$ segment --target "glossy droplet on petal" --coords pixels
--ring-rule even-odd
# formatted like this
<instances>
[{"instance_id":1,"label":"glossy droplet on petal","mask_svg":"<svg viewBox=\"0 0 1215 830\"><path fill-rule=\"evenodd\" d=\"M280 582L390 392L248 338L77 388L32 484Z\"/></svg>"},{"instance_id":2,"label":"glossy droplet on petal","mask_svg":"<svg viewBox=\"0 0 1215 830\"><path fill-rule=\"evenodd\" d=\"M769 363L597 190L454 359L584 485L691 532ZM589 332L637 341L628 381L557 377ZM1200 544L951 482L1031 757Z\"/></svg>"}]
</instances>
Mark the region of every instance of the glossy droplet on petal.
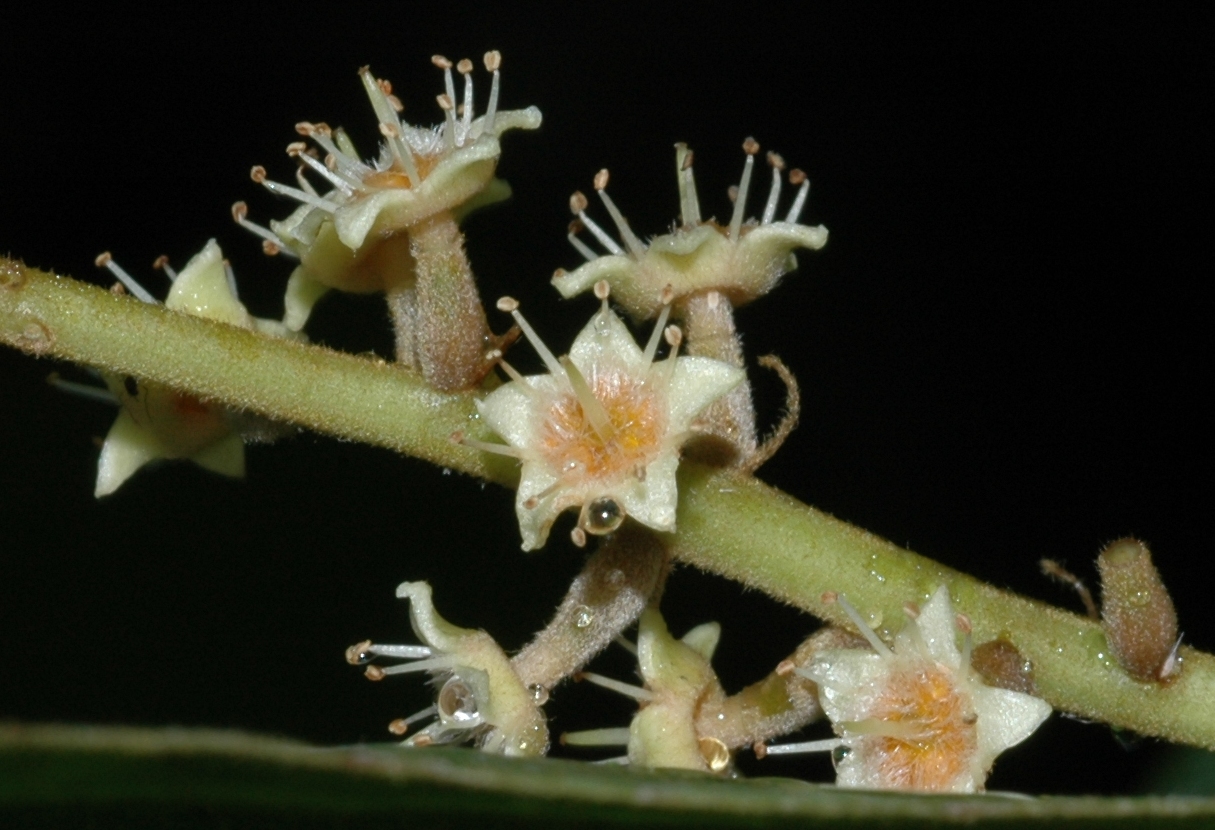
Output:
<instances>
[{"instance_id":1,"label":"glossy droplet on petal","mask_svg":"<svg viewBox=\"0 0 1215 830\"><path fill-rule=\"evenodd\" d=\"M623 510L615 500L608 498L601 498L591 502L585 507L586 513L583 525L586 532L596 535L605 535L613 532L619 528L623 522L625 517Z\"/></svg>"},{"instance_id":2,"label":"glossy droplet on petal","mask_svg":"<svg viewBox=\"0 0 1215 830\"><path fill-rule=\"evenodd\" d=\"M441 718L461 723L467 723L480 717L475 696L472 690L462 681L458 678L452 678L446 682L438 694L436 705Z\"/></svg>"},{"instance_id":3,"label":"glossy droplet on petal","mask_svg":"<svg viewBox=\"0 0 1215 830\"><path fill-rule=\"evenodd\" d=\"M575 618L575 626L580 629L589 627L594 622L594 615L591 608L584 605L579 608Z\"/></svg>"}]
</instances>

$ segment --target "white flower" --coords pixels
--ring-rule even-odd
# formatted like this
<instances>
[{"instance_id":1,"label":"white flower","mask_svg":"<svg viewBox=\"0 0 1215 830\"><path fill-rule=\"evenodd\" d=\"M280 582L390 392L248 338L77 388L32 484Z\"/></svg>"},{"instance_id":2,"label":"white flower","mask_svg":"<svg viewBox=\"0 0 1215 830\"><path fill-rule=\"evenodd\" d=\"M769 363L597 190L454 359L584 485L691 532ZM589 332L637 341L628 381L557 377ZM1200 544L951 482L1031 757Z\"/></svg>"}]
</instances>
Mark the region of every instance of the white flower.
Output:
<instances>
[{"instance_id":1,"label":"white flower","mask_svg":"<svg viewBox=\"0 0 1215 830\"><path fill-rule=\"evenodd\" d=\"M917 618L910 620L896 636L892 649L881 642L850 605L843 605L874 648L824 651L805 669L796 670L819 685L820 700L839 737L833 740L768 747L768 753L843 749L837 757L837 784L847 787L965 793L981 791L994 760L1000 753L1026 739L1050 715L1051 707L1040 698L983 684L971 668L969 638L963 652L956 645L957 623L946 587L938 588Z\"/></svg>"},{"instance_id":2,"label":"white flower","mask_svg":"<svg viewBox=\"0 0 1215 830\"><path fill-rule=\"evenodd\" d=\"M431 717L438 719L404 743L414 746L474 741L482 751L511 756L537 756L545 754L549 745L547 724L540 706L548 696L543 691L525 688L504 652L487 632L460 628L442 619L432 604L430 586L424 582L406 582L397 587L396 596L409 600L412 628L425 645L377 645L367 641L348 648L347 661L356 665L367 664L378 656L414 661L384 668L369 664L366 675L376 681L387 675L425 671L433 674L438 690L435 704L408 718L392 722L391 731L402 735L411 723Z\"/></svg>"},{"instance_id":3,"label":"white flower","mask_svg":"<svg viewBox=\"0 0 1215 830\"><path fill-rule=\"evenodd\" d=\"M245 469L243 440L231 422L229 410L166 386L129 377L107 376L106 381L113 399L122 407L102 446L95 489L96 497L111 494L142 466L159 459L188 459L210 471L233 477L243 477ZM214 238L178 273L163 265L173 282L163 305L175 311L273 335L298 337L278 322L252 317L237 297L231 272ZM97 263L113 272L129 291L144 302L156 303L155 298L106 254L99 256Z\"/></svg>"},{"instance_id":4,"label":"white flower","mask_svg":"<svg viewBox=\"0 0 1215 830\"><path fill-rule=\"evenodd\" d=\"M549 374L523 377L503 363L514 378L477 404L482 418L509 446L470 441L469 444L521 458L522 468L516 506L525 551L544 545L553 520L569 507L582 509L573 539L584 544L586 533L605 534L617 529L626 515L661 532L675 529L677 497L676 478L680 447L690 436L696 415L744 379L742 370L709 358L676 356L680 335L675 326L665 330L672 351L666 360L654 361L665 312L643 352L607 303L607 285L596 286L603 305L577 337L567 358L556 359L518 312L516 302L508 297L499 301L499 308L511 312L549 369Z\"/></svg>"},{"instance_id":5,"label":"white flower","mask_svg":"<svg viewBox=\"0 0 1215 830\"><path fill-rule=\"evenodd\" d=\"M680 224L670 232L643 243L630 229L621 212L607 194L608 173L604 169L595 177L595 187L611 216L624 243L623 247L586 215L587 198L579 192L570 199L571 211L579 218L568 237L587 262L572 272L558 271L552 282L565 298L572 297L604 279L610 284L614 297L636 319L648 319L657 314L664 303L663 292L672 292L676 299L701 292L718 291L737 307L769 292L784 274L798 267L792 252L798 248L819 249L827 242L827 228L798 223L809 191L809 181L801 170L790 171L788 180L800 189L784 219L776 218L785 163L776 153L767 154L773 178L762 216L743 221L754 161L760 145L748 137L743 146L748 155L729 224L724 226L712 219L702 220L692 169L692 152L678 143L676 165L679 180L682 214ZM610 253L600 256L577 237L576 232L585 227Z\"/></svg>"},{"instance_id":6,"label":"white flower","mask_svg":"<svg viewBox=\"0 0 1215 830\"><path fill-rule=\"evenodd\" d=\"M400 104L387 80L375 78L366 66L359 73L385 140L376 159L362 160L345 132L322 123L300 122L296 130L317 145L324 156L316 159L304 142L290 144L287 152L325 183L323 191L317 190L300 174L298 187L270 180L264 167L253 167L252 178L276 193L301 202L300 207L284 220L271 222L269 229L247 221L244 202L232 207L237 222L262 238L267 253L286 253L301 260L288 285L286 322L292 329L301 329L317 299L330 288L359 293L377 292L408 276L386 266L376 254L377 243L408 232L410 227L449 210L459 218L478 207L508 198L511 188L494 175L501 152L499 137L510 129L536 129L542 121L538 108L498 112L500 53L492 51L485 54L485 68L492 73L492 84L486 113L474 119L472 60L462 60L455 66L464 79L463 101L458 112L452 62L438 55L431 60L444 71L446 92L437 98L446 120L436 127L416 127L399 118Z\"/></svg>"}]
</instances>

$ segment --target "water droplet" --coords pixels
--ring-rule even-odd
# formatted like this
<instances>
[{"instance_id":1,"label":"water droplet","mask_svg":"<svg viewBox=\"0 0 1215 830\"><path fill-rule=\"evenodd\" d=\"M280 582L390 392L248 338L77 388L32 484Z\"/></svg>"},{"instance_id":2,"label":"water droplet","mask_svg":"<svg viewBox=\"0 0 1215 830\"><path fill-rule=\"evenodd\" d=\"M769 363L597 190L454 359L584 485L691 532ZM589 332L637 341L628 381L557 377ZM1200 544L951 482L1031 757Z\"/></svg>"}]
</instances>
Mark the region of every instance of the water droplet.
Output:
<instances>
[{"instance_id":1,"label":"water droplet","mask_svg":"<svg viewBox=\"0 0 1215 830\"><path fill-rule=\"evenodd\" d=\"M843 762L843 760L847 758L851 751L849 747L842 745L835 748L831 751L831 758L833 766L838 769L838 765Z\"/></svg>"},{"instance_id":2,"label":"water droplet","mask_svg":"<svg viewBox=\"0 0 1215 830\"><path fill-rule=\"evenodd\" d=\"M440 718L444 721L452 721L464 725L474 725L479 722L480 716L474 693L464 682L457 677L453 677L446 682L438 694L436 705Z\"/></svg>"},{"instance_id":3,"label":"water droplet","mask_svg":"<svg viewBox=\"0 0 1215 830\"><path fill-rule=\"evenodd\" d=\"M543 705L549 700L549 690L540 684L531 684L528 688L534 700L537 705Z\"/></svg>"},{"instance_id":4,"label":"water droplet","mask_svg":"<svg viewBox=\"0 0 1215 830\"><path fill-rule=\"evenodd\" d=\"M590 626L594 620L594 615L591 608L584 605L579 608L575 617L575 625L577 628L584 629Z\"/></svg>"},{"instance_id":5,"label":"water droplet","mask_svg":"<svg viewBox=\"0 0 1215 830\"><path fill-rule=\"evenodd\" d=\"M620 527L624 520L624 511L616 501L610 498L600 498L589 503L585 508L585 518L582 524L586 532L596 535L603 535L613 532Z\"/></svg>"}]
</instances>

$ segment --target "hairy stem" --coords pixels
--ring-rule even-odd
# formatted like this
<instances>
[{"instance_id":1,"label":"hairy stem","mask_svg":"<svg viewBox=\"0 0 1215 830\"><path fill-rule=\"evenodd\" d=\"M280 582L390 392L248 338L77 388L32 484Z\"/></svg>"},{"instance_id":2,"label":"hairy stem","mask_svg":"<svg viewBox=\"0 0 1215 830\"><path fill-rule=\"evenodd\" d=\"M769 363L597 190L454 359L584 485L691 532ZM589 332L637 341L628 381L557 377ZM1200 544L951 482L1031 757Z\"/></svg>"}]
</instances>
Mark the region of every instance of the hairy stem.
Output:
<instances>
[{"instance_id":1,"label":"hairy stem","mask_svg":"<svg viewBox=\"0 0 1215 830\"><path fill-rule=\"evenodd\" d=\"M878 628L900 626L904 602L925 600L939 584L948 586L956 609L970 617L977 643L1003 636L1033 663L1035 681L1043 697L1056 708L1145 734L1215 749L1215 657L1183 647L1181 675L1170 686L1132 681L1112 658L1098 623L997 589L817 511L742 473L685 463L680 472L679 532L664 540L675 558L740 581L834 623L848 625L838 604L823 603L823 592L842 592ZM338 436L383 446L512 487L518 477L514 464L450 441L453 431L484 437L470 393L444 394L430 389L417 374L380 362L269 337L168 310L0 259L0 340L29 353L67 359L169 385L201 397Z\"/></svg>"}]
</instances>

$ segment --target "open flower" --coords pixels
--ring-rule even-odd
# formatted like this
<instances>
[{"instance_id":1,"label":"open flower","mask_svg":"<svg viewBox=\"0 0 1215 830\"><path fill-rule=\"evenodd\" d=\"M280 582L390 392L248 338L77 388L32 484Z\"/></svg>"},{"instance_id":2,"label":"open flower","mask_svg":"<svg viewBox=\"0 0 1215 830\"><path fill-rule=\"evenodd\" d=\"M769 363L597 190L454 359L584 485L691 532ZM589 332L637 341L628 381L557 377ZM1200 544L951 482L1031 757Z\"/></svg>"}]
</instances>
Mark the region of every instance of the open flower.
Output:
<instances>
[{"instance_id":1,"label":"open flower","mask_svg":"<svg viewBox=\"0 0 1215 830\"><path fill-rule=\"evenodd\" d=\"M530 690L522 684L504 652L487 632L460 628L444 620L433 607L430 586L424 582L404 582L396 589L397 598L409 599L412 628L424 645L378 645L366 640L347 649L347 661L356 665L370 664L377 656L412 661L386 667L367 665L366 675L376 681L388 675L425 671L433 675L438 691L435 704L410 717L392 722L389 730L402 735L412 723L432 717L438 719L404 743L414 746L474 741L482 751L511 756L541 756L549 749L547 724L540 706L548 696L541 690Z\"/></svg>"},{"instance_id":2,"label":"open flower","mask_svg":"<svg viewBox=\"0 0 1215 830\"><path fill-rule=\"evenodd\" d=\"M821 704L834 726L838 739L767 747L768 754L822 750L840 751L837 757L837 784L848 787L965 793L981 791L993 762L1000 753L1026 739L1050 715L1050 706L1038 697L983 684L971 668L969 635L961 652L955 643L960 619L954 616L947 588L941 586L918 615L902 627L891 648L881 641L850 605L843 605L874 650L848 649L821 652L801 673L819 686Z\"/></svg>"},{"instance_id":3,"label":"open flower","mask_svg":"<svg viewBox=\"0 0 1215 830\"><path fill-rule=\"evenodd\" d=\"M112 493L142 466L159 459L188 459L210 471L241 478L245 472L244 443L227 409L166 386L129 377L107 376L105 380L113 399L122 407L101 448L95 492L98 497ZM158 260L174 282L164 303L166 308L247 329L283 336L297 336L276 321L252 317L236 295L233 277L217 243L213 239L178 273ZM155 298L107 255L103 254L96 261L113 272L130 292L145 302L156 302Z\"/></svg>"},{"instance_id":4,"label":"open flower","mask_svg":"<svg viewBox=\"0 0 1215 830\"><path fill-rule=\"evenodd\" d=\"M777 154L767 154L772 170L772 183L761 218L744 219L754 160L760 146L750 137L743 144L747 157L729 225L718 224L714 219L702 220L692 169L692 152L683 144L677 145L676 166L680 189L682 221L673 231L644 242L638 238L606 191L609 176L605 169L596 176L594 186L612 217L624 244L620 244L586 215L587 199L580 191L571 198L571 211L578 217L568 237L587 262L572 272L558 271L552 282L565 298L572 297L604 279L611 285L613 296L635 319L651 319L662 309L664 291L671 290L678 306L681 297L715 290L737 307L770 291L784 274L798 266L792 252L797 248L820 249L827 241L827 230L823 227L798 224L810 187L804 172L795 169L789 173L789 181L800 189L784 219L776 219L785 163ZM601 256L579 239L576 232L586 228L609 253Z\"/></svg>"},{"instance_id":5,"label":"open flower","mask_svg":"<svg viewBox=\"0 0 1215 830\"><path fill-rule=\"evenodd\" d=\"M486 423L507 441L508 446L469 441L475 446L520 458L523 464L516 505L525 550L541 548L556 517L570 506L581 510L573 536L576 543L585 543L585 534L610 534L629 516L649 527L666 532L675 528L677 496L676 479L680 446L691 436L694 419L704 408L742 381L743 371L707 357L676 357L680 336L678 327L663 328L663 314L643 352L618 317L608 308L606 283L596 288L604 304L575 340L568 357L556 359L517 310L518 303L507 297L499 301L499 308L511 312L549 370L549 374L525 377L503 362L513 380L494 391L477 406ZM672 349L665 361L654 360L663 331Z\"/></svg>"},{"instance_id":6,"label":"open flower","mask_svg":"<svg viewBox=\"0 0 1215 830\"><path fill-rule=\"evenodd\" d=\"M385 140L376 159L362 160L345 132L322 123L300 122L296 131L316 144L323 155L319 159L303 141L290 144L287 151L303 165L297 187L270 180L264 167L253 167L252 178L274 192L302 203L287 219L271 222L269 230L248 221L243 202L233 207L235 221L263 238L267 253L285 252L302 260L287 288L288 326L302 328L313 304L329 287L362 294L389 289L402 276L396 266L403 257L383 255L380 244L439 214L452 211L459 218L478 207L509 197L509 185L493 176L501 153L499 137L510 129L536 129L542 120L538 108L498 112L500 54L494 50L485 54L485 68L493 74L487 109L474 119L472 60L461 60L455 67L464 78L463 103L458 106L451 61L436 55L432 61L445 72L445 92L437 97L446 120L436 127L414 127L400 118L401 105L388 82L374 77L366 66L359 73ZM306 169L324 183L320 192L301 173Z\"/></svg>"}]
</instances>

